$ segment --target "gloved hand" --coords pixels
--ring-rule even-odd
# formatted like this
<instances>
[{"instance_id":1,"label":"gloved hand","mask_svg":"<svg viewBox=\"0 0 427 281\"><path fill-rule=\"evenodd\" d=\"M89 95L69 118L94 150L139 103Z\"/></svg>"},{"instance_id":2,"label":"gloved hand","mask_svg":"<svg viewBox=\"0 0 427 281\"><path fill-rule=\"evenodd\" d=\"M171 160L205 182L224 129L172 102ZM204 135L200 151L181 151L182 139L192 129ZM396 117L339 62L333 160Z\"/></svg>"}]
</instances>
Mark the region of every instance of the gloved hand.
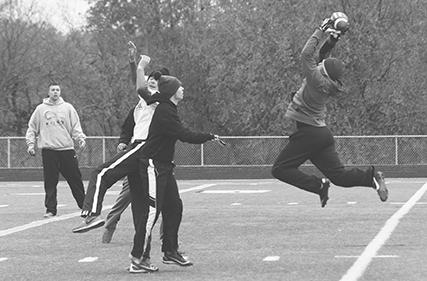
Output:
<instances>
[{"instance_id":1,"label":"gloved hand","mask_svg":"<svg viewBox=\"0 0 427 281\"><path fill-rule=\"evenodd\" d=\"M223 141L220 137L221 136L216 135L212 135L215 137L211 140L216 141L221 145L223 146L227 145L227 143Z\"/></svg>"},{"instance_id":2,"label":"gloved hand","mask_svg":"<svg viewBox=\"0 0 427 281\"><path fill-rule=\"evenodd\" d=\"M136 58L137 49L135 45L132 41L130 41L127 43L128 47L128 51L129 61L131 62L135 62Z\"/></svg>"},{"instance_id":3,"label":"gloved hand","mask_svg":"<svg viewBox=\"0 0 427 281\"><path fill-rule=\"evenodd\" d=\"M141 55L140 58L140 60L138 64L138 68L140 68L145 69L145 68L150 62L151 58L149 56L145 55Z\"/></svg>"},{"instance_id":4,"label":"gloved hand","mask_svg":"<svg viewBox=\"0 0 427 281\"><path fill-rule=\"evenodd\" d=\"M330 18L325 18L322 22L322 23L319 28L323 31L325 31L329 28L332 28L334 21Z\"/></svg>"},{"instance_id":5,"label":"gloved hand","mask_svg":"<svg viewBox=\"0 0 427 281\"><path fill-rule=\"evenodd\" d=\"M330 18L333 22L333 29L340 31L341 31L341 35L348 31L349 27L349 22L348 17L345 13L341 12L334 12L331 16L331 18Z\"/></svg>"}]
</instances>

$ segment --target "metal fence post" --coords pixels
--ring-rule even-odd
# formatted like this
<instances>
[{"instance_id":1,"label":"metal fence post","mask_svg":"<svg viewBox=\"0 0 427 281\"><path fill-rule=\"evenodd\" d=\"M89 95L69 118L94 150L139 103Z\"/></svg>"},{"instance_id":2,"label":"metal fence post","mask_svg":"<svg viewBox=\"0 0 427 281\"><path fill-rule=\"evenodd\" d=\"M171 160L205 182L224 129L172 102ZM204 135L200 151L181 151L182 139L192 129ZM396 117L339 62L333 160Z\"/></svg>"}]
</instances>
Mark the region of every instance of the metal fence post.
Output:
<instances>
[{"instance_id":1,"label":"metal fence post","mask_svg":"<svg viewBox=\"0 0 427 281\"><path fill-rule=\"evenodd\" d=\"M395 136L395 165L398 165L398 161L399 163L398 158L398 138L399 137Z\"/></svg>"},{"instance_id":2,"label":"metal fence post","mask_svg":"<svg viewBox=\"0 0 427 281\"><path fill-rule=\"evenodd\" d=\"M11 168L11 145L10 138L7 138L7 167L10 168Z\"/></svg>"},{"instance_id":3,"label":"metal fence post","mask_svg":"<svg viewBox=\"0 0 427 281\"><path fill-rule=\"evenodd\" d=\"M204 166L204 144L201 144L201 166Z\"/></svg>"},{"instance_id":4,"label":"metal fence post","mask_svg":"<svg viewBox=\"0 0 427 281\"><path fill-rule=\"evenodd\" d=\"M106 144L105 137L103 137L102 140L102 155L103 163L105 163L106 159Z\"/></svg>"}]
</instances>

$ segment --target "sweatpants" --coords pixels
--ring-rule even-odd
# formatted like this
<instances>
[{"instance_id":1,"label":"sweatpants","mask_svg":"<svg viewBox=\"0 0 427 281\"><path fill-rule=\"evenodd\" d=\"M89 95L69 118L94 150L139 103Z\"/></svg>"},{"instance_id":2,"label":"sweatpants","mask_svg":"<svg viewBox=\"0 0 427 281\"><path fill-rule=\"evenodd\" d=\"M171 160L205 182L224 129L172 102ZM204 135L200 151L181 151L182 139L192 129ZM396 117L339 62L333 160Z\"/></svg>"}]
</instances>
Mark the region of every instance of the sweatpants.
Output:
<instances>
[{"instance_id":1,"label":"sweatpants","mask_svg":"<svg viewBox=\"0 0 427 281\"><path fill-rule=\"evenodd\" d=\"M124 151L119 153L111 159L96 168L91 174L84 201L82 215L83 216L90 214L93 215L100 215L103 201L106 191L114 184L122 178L134 173L134 177L138 175L138 165L139 149L143 146L144 142L132 144L129 148ZM137 180L133 179L135 184L139 184ZM129 176L128 178L130 185L131 183Z\"/></svg>"},{"instance_id":2,"label":"sweatpants","mask_svg":"<svg viewBox=\"0 0 427 281\"><path fill-rule=\"evenodd\" d=\"M106 218L105 227L107 229L111 230L115 230L122 214L130 204L131 202L131 197L128 178L126 176L123 181L122 188L113 206L108 214Z\"/></svg>"},{"instance_id":3,"label":"sweatpants","mask_svg":"<svg viewBox=\"0 0 427 281\"><path fill-rule=\"evenodd\" d=\"M364 170L356 168L346 169L340 160L335 145L335 141L331 132L327 127L316 127L297 122L297 129L289 138L289 142L281 152L274 163L272 170L272 174L275 178L309 192L319 194L321 185L321 178L312 175L308 175L299 170L300 165L309 160L335 185L343 187L349 187L360 186L373 187L373 182L374 166Z\"/></svg>"},{"instance_id":4,"label":"sweatpants","mask_svg":"<svg viewBox=\"0 0 427 281\"><path fill-rule=\"evenodd\" d=\"M42 149L42 158L45 194L45 203L46 211L57 215L57 186L59 179L59 172L65 178L71 190L73 196L79 208L82 208L85 194L81 173L78 166L78 161L76 155L75 150L60 150Z\"/></svg>"},{"instance_id":5,"label":"sweatpants","mask_svg":"<svg viewBox=\"0 0 427 281\"><path fill-rule=\"evenodd\" d=\"M162 214L163 224L163 237L162 252L171 251L176 251L178 248L178 233L182 218L183 206L179 193L177 184L174 175L173 170L175 166L173 163L164 163L150 159L141 158L139 163L140 173L140 177L143 183L148 185L147 189L149 194L149 209L147 219L145 225L135 225L135 238L140 237L143 233L147 237L144 242L145 247L150 247L151 232L160 214ZM138 245L134 238L134 246L131 254L137 257L147 250L142 245L141 240ZM132 194L132 200L141 200ZM134 216L139 213L132 212ZM138 203L139 206L144 203Z\"/></svg>"}]
</instances>

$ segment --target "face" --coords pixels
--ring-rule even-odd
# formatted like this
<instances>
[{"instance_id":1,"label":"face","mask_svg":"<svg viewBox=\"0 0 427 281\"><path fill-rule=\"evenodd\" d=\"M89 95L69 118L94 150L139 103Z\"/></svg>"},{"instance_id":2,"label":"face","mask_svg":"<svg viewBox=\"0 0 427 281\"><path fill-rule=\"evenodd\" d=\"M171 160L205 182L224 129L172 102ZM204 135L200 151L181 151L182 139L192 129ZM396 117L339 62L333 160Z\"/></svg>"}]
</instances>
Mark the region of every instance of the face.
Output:
<instances>
[{"instance_id":1,"label":"face","mask_svg":"<svg viewBox=\"0 0 427 281\"><path fill-rule=\"evenodd\" d=\"M49 88L48 97L49 95L50 100L54 101L54 102L58 100L61 94L60 87L59 85L51 85Z\"/></svg>"},{"instance_id":2,"label":"face","mask_svg":"<svg viewBox=\"0 0 427 281\"><path fill-rule=\"evenodd\" d=\"M149 88L153 90L158 91L158 82L155 78L154 80L154 77L150 77L147 82L148 88Z\"/></svg>"},{"instance_id":3,"label":"face","mask_svg":"<svg viewBox=\"0 0 427 281\"><path fill-rule=\"evenodd\" d=\"M176 99L179 101L181 101L184 97L184 88L181 86L180 86L175 94Z\"/></svg>"}]
</instances>

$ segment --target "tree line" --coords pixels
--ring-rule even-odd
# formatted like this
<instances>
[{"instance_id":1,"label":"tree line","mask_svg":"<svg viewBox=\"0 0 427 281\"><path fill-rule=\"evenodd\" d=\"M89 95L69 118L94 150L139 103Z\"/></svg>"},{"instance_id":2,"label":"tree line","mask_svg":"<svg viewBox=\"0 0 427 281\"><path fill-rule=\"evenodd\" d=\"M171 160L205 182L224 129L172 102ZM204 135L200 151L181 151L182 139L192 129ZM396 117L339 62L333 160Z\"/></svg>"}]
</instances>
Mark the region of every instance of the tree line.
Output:
<instances>
[{"instance_id":1,"label":"tree line","mask_svg":"<svg viewBox=\"0 0 427 281\"><path fill-rule=\"evenodd\" d=\"M124 118L137 99L130 77L126 43L130 40L135 41L140 54L148 54L152 59L148 72L165 66L184 83L185 99L179 106L179 112L186 125L196 130L210 131L222 135L289 135L294 125L284 117L291 93L299 88L302 79L299 55L305 42L322 20L336 10L348 14L351 30L341 38L332 54L346 63L345 83L348 92L330 101L327 122L335 135L427 134L427 0L400 1L396 0L353 1L347 0L171 0L151 1L99 0L91 2L87 27L62 34L47 22L33 22L30 11L20 12L14 1L5 1L0 6L0 117L0 135L5 136L21 136L25 134L29 117L35 108L47 94L47 84L52 78L61 82L63 98L74 105L79 113L84 131L88 135L118 135Z\"/></svg>"}]
</instances>

